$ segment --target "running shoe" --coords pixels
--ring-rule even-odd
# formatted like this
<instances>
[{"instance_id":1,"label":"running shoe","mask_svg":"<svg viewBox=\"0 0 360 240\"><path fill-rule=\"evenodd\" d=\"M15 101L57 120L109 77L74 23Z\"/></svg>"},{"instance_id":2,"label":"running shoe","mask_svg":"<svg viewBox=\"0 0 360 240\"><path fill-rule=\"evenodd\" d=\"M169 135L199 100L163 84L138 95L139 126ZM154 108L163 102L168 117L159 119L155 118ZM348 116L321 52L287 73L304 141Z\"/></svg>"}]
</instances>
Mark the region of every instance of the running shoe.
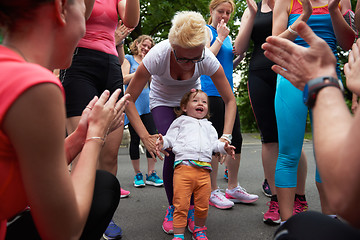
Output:
<instances>
[{"instance_id":1,"label":"running shoe","mask_svg":"<svg viewBox=\"0 0 360 240\"><path fill-rule=\"evenodd\" d=\"M206 230L208 229L204 226L199 228L195 230L194 231L192 236L192 240L208 240L208 238L207 238L205 230Z\"/></svg>"},{"instance_id":2,"label":"running shoe","mask_svg":"<svg viewBox=\"0 0 360 240\"><path fill-rule=\"evenodd\" d=\"M293 215L300 213L300 212L304 212L308 210L308 204L306 200L304 201L300 200L299 198L295 198L293 210Z\"/></svg>"},{"instance_id":3,"label":"running shoe","mask_svg":"<svg viewBox=\"0 0 360 240\"><path fill-rule=\"evenodd\" d=\"M269 207L268 211L264 214L263 219L264 223L271 224L280 224L281 220L279 211L279 207L278 202L274 201L269 201L268 203L267 201L267 206L269 206Z\"/></svg>"},{"instance_id":4,"label":"running shoe","mask_svg":"<svg viewBox=\"0 0 360 240\"><path fill-rule=\"evenodd\" d=\"M184 240L178 237L171 239L174 240Z\"/></svg>"},{"instance_id":5,"label":"running shoe","mask_svg":"<svg viewBox=\"0 0 360 240\"><path fill-rule=\"evenodd\" d=\"M157 175L155 170L154 169L152 173L149 177L146 173L146 182L144 182L148 185L157 186L155 187L163 186L163 180L158 177L158 175Z\"/></svg>"},{"instance_id":6,"label":"running shoe","mask_svg":"<svg viewBox=\"0 0 360 240\"><path fill-rule=\"evenodd\" d=\"M230 189L226 189L226 198L235 203L252 203L258 200L258 195L252 194L247 193L245 189L240 186L237 186L236 188L229 190Z\"/></svg>"},{"instance_id":7,"label":"running shoe","mask_svg":"<svg viewBox=\"0 0 360 240\"><path fill-rule=\"evenodd\" d=\"M271 190L269 185L266 178L265 180L264 178L264 181L262 185L262 190L265 196L270 197L272 196Z\"/></svg>"},{"instance_id":8,"label":"running shoe","mask_svg":"<svg viewBox=\"0 0 360 240\"><path fill-rule=\"evenodd\" d=\"M173 220L174 206L172 205L167 208L165 217L162 225L162 229L163 229L165 233L169 234L173 234Z\"/></svg>"},{"instance_id":9,"label":"running shoe","mask_svg":"<svg viewBox=\"0 0 360 240\"><path fill-rule=\"evenodd\" d=\"M211 192L211 197L210 195L209 203L210 205L220 209L228 209L233 207L234 205L234 203L226 198L224 195L225 195L220 189L216 189L216 190Z\"/></svg>"},{"instance_id":10,"label":"running shoe","mask_svg":"<svg viewBox=\"0 0 360 240\"><path fill-rule=\"evenodd\" d=\"M224 173L224 177L227 182L228 180L228 169L226 168Z\"/></svg>"},{"instance_id":11,"label":"running shoe","mask_svg":"<svg viewBox=\"0 0 360 240\"><path fill-rule=\"evenodd\" d=\"M188 230L192 233L193 233L195 224L194 223L194 205L190 205L189 211L188 212L187 221L188 225L186 226L188 226Z\"/></svg>"},{"instance_id":12,"label":"running shoe","mask_svg":"<svg viewBox=\"0 0 360 240\"><path fill-rule=\"evenodd\" d=\"M135 175L133 185L134 183L134 187L140 188L141 187L145 187L145 182L144 184L143 176L141 172L139 172Z\"/></svg>"},{"instance_id":13,"label":"running shoe","mask_svg":"<svg viewBox=\"0 0 360 240\"><path fill-rule=\"evenodd\" d=\"M120 194L121 192L120 198L125 198L129 196L130 195L130 191L125 190L121 188L120 189Z\"/></svg>"},{"instance_id":14,"label":"running shoe","mask_svg":"<svg viewBox=\"0 0 360 240\"><path fill-rule=\"evenodd\" d=\"M120 239L122 236L122 229L113 222L113 220L111 220L104 234L103 233L103 238L107 240L109 240Z\"/></svg>"}]
</instances>

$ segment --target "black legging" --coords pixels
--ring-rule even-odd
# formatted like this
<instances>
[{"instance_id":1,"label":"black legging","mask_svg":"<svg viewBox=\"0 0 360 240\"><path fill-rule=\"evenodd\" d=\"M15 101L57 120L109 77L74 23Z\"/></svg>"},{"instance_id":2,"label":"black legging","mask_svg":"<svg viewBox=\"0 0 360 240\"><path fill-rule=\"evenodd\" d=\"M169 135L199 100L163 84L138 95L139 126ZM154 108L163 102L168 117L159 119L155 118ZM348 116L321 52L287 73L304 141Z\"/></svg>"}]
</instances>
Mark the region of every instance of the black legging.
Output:
<instances>
[{"instance_id":1,"label":"black legging","mask_svg":"<svg viewBox=\"0 0 360 240\"><path fill-rule=\"evenodd\" d=\"M319 240L323 239L330 240L338 240L343 239L350 240L354 239L359 240L360 238L360 230L352 227L338 220L322 214L318 212L310 211L297 214L292 217L281 226L279 228L275 233L274 240Z\"/></svg>"},{"instance_id":2,"label":"black legging","mask_svg":"<svg viewBox=\"0 0 360 240\"><path fill-rule=\"evenodd\" d=\"M117 208L120 200L120 184L116 177L110 173L102 170L97 170L96 176L93 200L90 211L84 230L80 239L89 240L99 240L105 231ZM22 239L33 240L41 239L36 229L31 214L31 210L23 213L21 217L16 220L7 227L6 240L15 240Z\"/></svg>"},{"instance_id":3,"label":"black legging","mask_svg":"<svg viewBox=\"0 0 360 240\"><path fill-rule=\"evenodd\" d=\"M129 122L128 127L129 125L129 131L131 138L129 150L130 158L132 160L137 160L140 158L139 147L140 142L140 138ZM156 134L157 132L153 118L151 113L147 113L149 114L144 114L140 116L141 119L143 123L150 135ZM146 154L147 158L151 158L152 157L150 153L146 150Z\"/></svg>"}]
</instances>

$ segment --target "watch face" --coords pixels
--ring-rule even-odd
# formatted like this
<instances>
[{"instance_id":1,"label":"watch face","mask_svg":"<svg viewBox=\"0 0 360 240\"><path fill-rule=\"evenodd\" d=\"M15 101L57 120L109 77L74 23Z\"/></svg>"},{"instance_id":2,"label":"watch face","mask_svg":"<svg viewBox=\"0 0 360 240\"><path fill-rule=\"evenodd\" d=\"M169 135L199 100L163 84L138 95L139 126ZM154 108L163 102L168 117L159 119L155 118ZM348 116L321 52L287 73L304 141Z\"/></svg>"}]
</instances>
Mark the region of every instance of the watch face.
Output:
<instances>
[{"instance_id":1,"label":"watch face","mask_svg":"<svg viewBox=\"0 0 360 240\"><path fill-rule=\"evenodd\" d=\"M306 84L303 91L303 102L306 104L308 100L309 90L308 84Z\"/></svg>"}]
</instances>

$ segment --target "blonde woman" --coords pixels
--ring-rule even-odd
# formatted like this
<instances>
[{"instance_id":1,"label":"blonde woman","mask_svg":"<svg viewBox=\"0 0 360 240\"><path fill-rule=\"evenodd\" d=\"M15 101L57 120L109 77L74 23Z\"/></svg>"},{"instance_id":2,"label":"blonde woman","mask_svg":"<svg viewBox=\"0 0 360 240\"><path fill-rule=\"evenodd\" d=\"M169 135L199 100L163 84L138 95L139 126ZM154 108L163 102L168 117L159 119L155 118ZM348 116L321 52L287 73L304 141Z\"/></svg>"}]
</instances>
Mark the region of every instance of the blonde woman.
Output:
<instances>
[{"instance_id":1,"label":"blonde woman","mask_svg":"<svg viewBox=\"0 0 360 240\"><path fill-rule=\"evenodd\" d=\"M169 32L168 40L163 41L154 46L145 57L135 73L134 77L126 91L132 95L126 110L127 117L147 149L153 157L157 156L162 159L162 156L156 154L156 141L158 134L150 135L141 120L135 106L135 102L151 76L150 95L150 107L158 132L165 135L168 128L176 117L174 109L179 107L182 96L192 88L199 89L200 85L199 77L204 74L212 76L215 85L221 94L225 104L225 111L224 134L231 134L236 111L236 101L225 75L223 69L218 61L205 45L207 40L207 33L205 20L200 13L191 11L185 11L176 13L172 21L172 26ZM174 155L171 153L166 153L163 169L164 184L169 204L162 226L166 233L173 233L173 226L172 222L174 209L173 204L173 189ZM192 202L188 216L188 226L193 232L194 224L194 211Z\"/></svg>"}]
</instances>

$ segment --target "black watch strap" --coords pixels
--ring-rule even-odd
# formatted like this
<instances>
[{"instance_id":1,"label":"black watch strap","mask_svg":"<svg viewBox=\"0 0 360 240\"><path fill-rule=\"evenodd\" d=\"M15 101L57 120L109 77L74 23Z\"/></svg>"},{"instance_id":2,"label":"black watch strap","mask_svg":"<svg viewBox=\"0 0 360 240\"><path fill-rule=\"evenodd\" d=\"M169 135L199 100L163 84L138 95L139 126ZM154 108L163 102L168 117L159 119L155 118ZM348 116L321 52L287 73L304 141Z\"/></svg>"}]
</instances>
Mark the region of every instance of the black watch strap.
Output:
<instances>
[{"instance_id":1,"label":"black watch strap","mask_svg":"<svg viewBox=\"0 0 360 240\"><path fill-rule=\"evenodd\" d=\"M321 77L310 80L306 85L303 92L304 103L310 108L314 107L318 92L325 87L331 86L336 87L342 90L343 92L343 87L342 82L338 79L331 76L323 76L325 77Z\"/></svg>"}]
</instances>

